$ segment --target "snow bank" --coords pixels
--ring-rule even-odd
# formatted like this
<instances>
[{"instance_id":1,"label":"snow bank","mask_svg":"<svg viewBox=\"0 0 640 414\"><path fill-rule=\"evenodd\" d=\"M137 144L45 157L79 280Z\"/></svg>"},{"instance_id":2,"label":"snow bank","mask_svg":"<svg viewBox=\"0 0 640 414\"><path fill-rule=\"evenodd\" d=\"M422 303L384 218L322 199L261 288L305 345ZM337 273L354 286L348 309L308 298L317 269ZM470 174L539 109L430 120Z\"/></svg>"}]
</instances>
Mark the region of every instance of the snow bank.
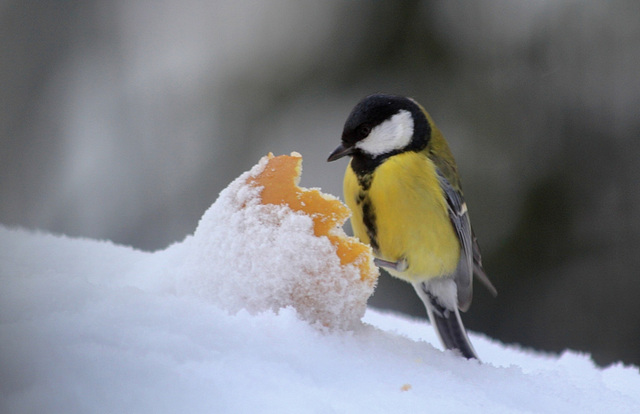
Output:
<instances>
[{"instance_id":1,"label":"snow bank","mask_svg":"<svg viewBox=\"0 0 640 414\"><path fill-rule=\"evenodd\" d=\"M360 301L342 287L326 288L327 297L311 298L309 307L300 306L293 291L307 289L296 268L313 268L335 256L329 245L310 235L310 221L298 213L254 203L255 189L243 187L241 179L235 181L205 214L193 236L160 252L148 253L104 242L0 228L0 413L213 413L422 412L563 413L640 412L640 375L637 368L615 365L601 370L587 356L569 352L554 356L508 347L472 333L472 341L484 362L470 361L439 349L433 330L424 322L368 310L361 323L362 308L347 304ZM313 308L334 319L344 314L342 329L318 329Z\"/></svg>"}]
</instances>

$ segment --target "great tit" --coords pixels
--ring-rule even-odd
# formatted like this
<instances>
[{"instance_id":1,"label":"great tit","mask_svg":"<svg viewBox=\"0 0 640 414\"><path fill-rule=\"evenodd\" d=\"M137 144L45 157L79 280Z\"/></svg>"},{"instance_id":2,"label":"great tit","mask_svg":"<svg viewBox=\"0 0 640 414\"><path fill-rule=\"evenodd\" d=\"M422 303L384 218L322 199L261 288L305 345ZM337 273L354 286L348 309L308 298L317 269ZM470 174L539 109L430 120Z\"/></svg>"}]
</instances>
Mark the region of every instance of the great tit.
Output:
<instances>
[{"instance_id":1,"label":"great tit","mask_svg":"<svg viewBox=\"0 0 640 414\"><path fill-rule=\"evenodd\" d=\"M483 271L480 251L470 223L454 158L442 134L426 111L413 99L400 96L377 94L366 97L355 106L345 123L340 144L329 156L328 162L347 156L351 157L344 179L344 195L346 203L352 211L351 223L355 236L372 247L376 264L394 276L411 283L422 301L444 347L458 351L465 357L479 359L468 337L458 312L468 310L472 299L472 278L474 274L495 296L496 290Z\"/></svg>"}]
</instances>

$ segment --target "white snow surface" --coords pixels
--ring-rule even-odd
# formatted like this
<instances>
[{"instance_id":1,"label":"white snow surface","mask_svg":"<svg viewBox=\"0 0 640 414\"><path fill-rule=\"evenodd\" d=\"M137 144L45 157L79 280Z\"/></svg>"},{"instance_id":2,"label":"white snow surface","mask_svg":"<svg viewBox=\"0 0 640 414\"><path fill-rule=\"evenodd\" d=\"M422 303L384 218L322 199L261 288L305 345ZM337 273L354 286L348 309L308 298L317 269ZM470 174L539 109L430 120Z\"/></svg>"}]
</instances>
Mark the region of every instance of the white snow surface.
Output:
<instances>
[{"instance_id":1,"label":"white snow surface","mask_svg":"<svg viewBox=\"0 0 640 414\"><path fill-rule=\"evenodd\" d=\"M202 218L194 234L164 250L150 253L103 241L78 239L0 227L0 413L412 413L416 412L567 413L640 413L640 374L638 368L619 364L598 368L587 355L568 351L556 356L504 345L476 333L469 335L483 362L465 360L451 352L442 352L432 328L424 321L368 309L363 318L364 302L371 292L354 281L355 269L340 269L329 241L312 237L310 219L287 209L254 204L256 192L242 183L259 169L260 165L231 184ZM326 282L308 279L318 272L327 272Z\"/></svg>"}]
</instances>

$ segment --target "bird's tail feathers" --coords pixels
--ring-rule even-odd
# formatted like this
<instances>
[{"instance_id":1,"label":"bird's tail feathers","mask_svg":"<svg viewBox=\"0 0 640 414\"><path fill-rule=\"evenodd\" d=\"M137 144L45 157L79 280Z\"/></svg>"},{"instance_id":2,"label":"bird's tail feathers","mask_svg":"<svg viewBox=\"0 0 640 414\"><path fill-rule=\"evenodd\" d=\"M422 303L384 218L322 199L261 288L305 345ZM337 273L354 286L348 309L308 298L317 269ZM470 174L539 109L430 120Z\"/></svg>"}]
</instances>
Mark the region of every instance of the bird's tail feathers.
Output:
<instances>
[{"instance_id":1,"label":"bird's tail feathers","mask_svg":"<svg viewBox=\"0 0 640 414\"><path fill-rule=\"evenodd\" d=\"M449 309L441 305L438 301L436 297L429 292L423 292L424 294L420 295L425 305L429 317L443 345L447 349L459 351L461 355L468 359L479 359L469 339L461 319L458 309L454 305L454 309Z\"/></svg>"}]
</instances>

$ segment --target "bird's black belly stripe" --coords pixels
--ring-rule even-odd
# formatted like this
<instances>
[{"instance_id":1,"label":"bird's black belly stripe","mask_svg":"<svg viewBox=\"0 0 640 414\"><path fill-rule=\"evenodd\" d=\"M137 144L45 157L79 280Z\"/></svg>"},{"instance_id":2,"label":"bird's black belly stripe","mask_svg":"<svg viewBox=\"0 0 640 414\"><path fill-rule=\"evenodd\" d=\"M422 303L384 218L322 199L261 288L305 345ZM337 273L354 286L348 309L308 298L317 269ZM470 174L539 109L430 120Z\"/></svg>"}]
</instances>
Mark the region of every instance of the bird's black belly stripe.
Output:
<instances>
[{"instance_id":1,"label":"bird's black belly stripe","mask_svg":"<svg viewBox=\"0 0 640 414\"><path fill-rule=\"evenodd\" d=\"M366 228L368 236L370 240L370 244L375 253L378 251L379 247L377 240L377 231L375 213L374 209L368 197L365 197L362 202L363 222Z\"/></svg>"},{"instance_id":2,"label":"bird's black belly stripe","mask_svg":"<svg viewBox=\"0 0 640 414\"><path fill-rule=\"evenodd\" d=\"M371 174L367 174L363 175L356 175L357 178L360 186L363 191L368 191L371 185L373 179L373 175Z\"/></svg>"},{"instance_id":3,"label":"bird's black belly stripe","mask_svg":"<svg viewBox=\"0 0 640 414\"><path fill-rule=\"evenodd\" d=\"M368 196L368 191L373 180L373 175L370 173L358 174L356 170L354 170L360 186L360 190L356 198L356 204L361 206L363 217L363 224L365 225L372 249L376 252L378 251L379 247L377 240L377 230L375 213L374 208Z\"/></svg>"}]
</instances>

